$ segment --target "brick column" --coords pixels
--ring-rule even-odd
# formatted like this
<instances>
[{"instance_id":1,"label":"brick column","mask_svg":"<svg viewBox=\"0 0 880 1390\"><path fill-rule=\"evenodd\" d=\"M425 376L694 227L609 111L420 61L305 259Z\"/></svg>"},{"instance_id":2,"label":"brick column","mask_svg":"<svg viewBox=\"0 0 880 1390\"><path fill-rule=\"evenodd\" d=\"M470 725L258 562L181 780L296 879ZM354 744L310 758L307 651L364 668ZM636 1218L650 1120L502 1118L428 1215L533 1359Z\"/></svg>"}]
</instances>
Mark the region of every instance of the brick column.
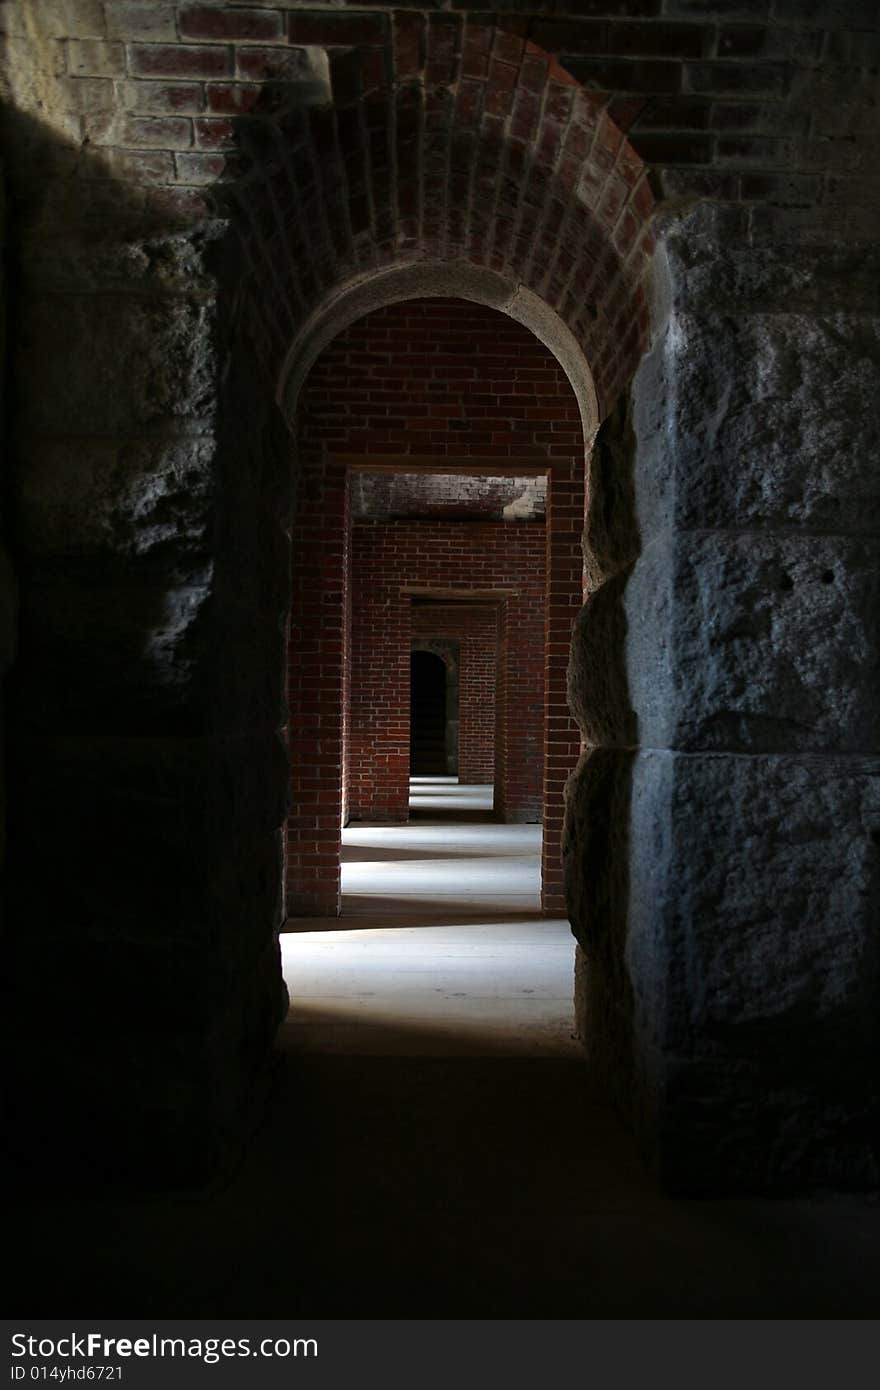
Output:
<instances>
[{"instance_id":1,"label":"brick column","mask_svg":"<svg viewBox=\"0 0 880 1390\"><path fill-rule=\"evenodd\" d=\"M458 776L462 783L487 784L492 782L493 774L497 652L497 616L491 610L483 614L474 613L468 617L466 628L461 628L459 695L459 723Z\"/></svg>"},{"instance_id":2,"label":"brick column","mask_svg":"<svg viewBox=\"0 0 880 1390\"><path fill-rule=\"evenodd\" d=\"M496 802L496 807L507 822L540 822L542 799L542 726L544 715L544 598L538 586L527 589L524 583L519 592L505 603L503 620L506 630L501 648L498 679L507 687L501 717L503 747L503 782L501 803ZM535 540L543 543L543 536L534 529Z\"/></svg>"},{"instance_id":3,"label":"brick column","mask_svg":"<svg viewBox=\"0 0 880 1390\"><path fill-rule=\"evenodd\" d=\"M341 907L340 867L343 791L346 624L346 599L350 549L345 469L328 466L317 452L304 457L292 536L292 593L288 672L291 807L287 825L287 911L290 916L338 916Z\"/></svg>"},{"instance_id":4,"label":"brick column","mask_svg":"<svg viewBox=\"0 0 880 1390\"><path fill-rule=\"evenodd\" d=\"M410 663L410 599L402 593L399 573L391 566L387 527L357 526L352 540L356 550L356 580L352 592L352 664L349 747L349 815L356 820L407 820L409 812Z\"/></svg>"},{"instance_id":5,"label":"brick column","mask_svg":"<svg viewBox=\"0 0 880 1390\"><path fill-rule=\"evenodd\" d=\"M507 746L508 662L507 654L508 638L508 600L498 606L496 649L497 654L496 679L494 758L494 782L493 805L499 819L506 820L508 751Z\"/></svg>"},{"instance_id":6,"label":"brick column","mask_svg":"<svg viewBox=\"0 0 880 1390\"><path fill-rule=\"evenodd\" d=\"M573 625L583 603L583 558L581 544L584 519L584 459L577 457L554 466L548 481L547 518L547 568L545 662L544 805L542 865L542 907L547 915L566 915L561 855L565 781L577 765L581 744L579 727L569 712L567 697L567 672Z\"/></svg>"}]
</instances>

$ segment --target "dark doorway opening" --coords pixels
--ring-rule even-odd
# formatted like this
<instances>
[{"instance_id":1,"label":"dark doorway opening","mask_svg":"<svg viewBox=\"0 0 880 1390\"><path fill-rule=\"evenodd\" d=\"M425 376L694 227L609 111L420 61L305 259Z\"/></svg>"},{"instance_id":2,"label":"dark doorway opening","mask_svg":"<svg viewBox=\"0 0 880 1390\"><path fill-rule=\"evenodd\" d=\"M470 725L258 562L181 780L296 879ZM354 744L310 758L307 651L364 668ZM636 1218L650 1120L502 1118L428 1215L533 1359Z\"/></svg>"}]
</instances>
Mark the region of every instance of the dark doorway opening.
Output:
<instances>
[{"instance_id":1,"label":"dark doorway opening","mask_svg":"<svg viewBox=\"0 0 880 1390\"><path fill-rule=\"evenodd\" d=\"M411 712L410 735L410 771L413 776L448 775L454 771L454 750L449 749L449 700L447 663L432 651L413 650L410 659L410 692Z\"/></svg>"}]
</instances>

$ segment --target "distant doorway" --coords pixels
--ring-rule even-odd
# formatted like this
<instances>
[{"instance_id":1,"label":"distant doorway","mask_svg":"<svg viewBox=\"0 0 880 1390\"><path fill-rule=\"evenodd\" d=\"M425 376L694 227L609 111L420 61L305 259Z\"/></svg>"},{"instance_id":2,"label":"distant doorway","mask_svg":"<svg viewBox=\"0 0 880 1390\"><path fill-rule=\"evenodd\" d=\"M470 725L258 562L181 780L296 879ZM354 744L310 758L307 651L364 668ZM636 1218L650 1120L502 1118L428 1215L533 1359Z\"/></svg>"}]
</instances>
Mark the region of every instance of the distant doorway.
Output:
<instances>
[{"instance_id":1,"label":"distant doorway","mask_svg":"<svg viewBox=\"0 0 880 1390\"><path fill-rule=\"evenodd\" d=\"M410 660L410 776L455 776L457 772L457 663L446 653L442 654L421 648L412 650Z\"/></svg>"}]
</instances>

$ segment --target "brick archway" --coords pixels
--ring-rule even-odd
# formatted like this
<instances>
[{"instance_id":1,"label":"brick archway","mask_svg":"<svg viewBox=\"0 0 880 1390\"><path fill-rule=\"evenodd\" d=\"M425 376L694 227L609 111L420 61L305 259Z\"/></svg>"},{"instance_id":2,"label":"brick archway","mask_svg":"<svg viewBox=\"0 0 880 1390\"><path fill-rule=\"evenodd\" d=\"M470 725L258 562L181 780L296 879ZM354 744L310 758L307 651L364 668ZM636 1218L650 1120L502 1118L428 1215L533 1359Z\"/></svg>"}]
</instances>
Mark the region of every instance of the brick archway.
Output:
<instances>
[{"instance_id":1,"label":"brick archway","mask_svg":"<svg viewBox=\"0 0 880 1390\"><path fill-rule=\"evenodd\" d=\"M461 298L401 300L364 318L320 355L303 393L309 427L301 436L298 511L294 526L291 649L289 680L292 811L288 826L288 910L292 916L335 916L341 909L339 855L344 815L406 819L408 800L408 656L411 593L495 604L499 620L495 749L496 812L509 821L543 821L542 902L549 915L565 915L561 855L564 783L578 760L581 736L566 704L566 672L572 628L584 598L580 538L584 512L584 435L579 421L594 408L585 388L578 400L568 375L589 385L589 368L577 363L564 325L558 333L569 349L569 373L523 324ZM434 304L439 316L427 335L444 325L447 314L465 324L487 371L524 372L520 398L503 409L525 417L504 446L489 448L478 417L450 436L430 430L410 445L375 442L382 432L347 428L348 371L357 371L369 323L376 322L402 353L391 374L407 373L406 336L408 315L427 313ZM453 524L440 522L421 535L406 526L387 537L382 529L353 544L348 508L349 477L374 468L425 475L526 474L547 480L547 525L480 527L480 546L466 564L450 567L446 555L462 553ZM349 721L351 662L360 672L356 717ZM446 283L449 267L432 267L432 284ZM543 337L552 337L550 314L541 310ZM562 430L543 437L549 415ZM467 286L475 298L480 275L472 273ZM365 703L360 683L375 692ZM393 452L376 458L376 447Z\"/></svg>"},{"instance_id":2,"label":"brick archway","mask_svg":"<svg viewBox=\"0 0 880 1390\"><path fill-rule=\"evenodd\" d=\"M335 302L359 284L364 287L391 267L458 264L463 276L471 269L501 277L508 299L531 297L568 331L590 368L601 418L632 375L647 341L649 314L646 280L654 245L650 222L654 206L648 169L609 114L603 95L583 89L550 55L507 26L470 15L462 27L453 16L396 12L368 44L350 48L352 17L308 17L306 42L325 45L327 66L309 87L280 84L264 103L281 109L229 116L224 140L236 150L232 182L222 200L233 208L248 269L241 286L241 308L276 380L290 382L290 353L300 354L319 323L328 331ZM301 27L293 16L290 40L297 43Z\"/></svg>"},{"instance_id":3,"label":"brick archway","mask_svg":"<svg viewBox=\"0 0 880 1390\"><path fill-rule=\"evenodd\" d=\"M242 124L240 144L253 163L236 188L249 273L241 303L277 377L279 403L293 428L300 388L321 352L348 324L383 305L440 293L495 307L528 328L555 355L578 401L584 437L577 453L552 465L552 549L547 562L544 772L544 907L549 912L565 913L560 860L563 784L577 761L581 737L565 706L566 668L572 625L583 600L580 543L584 514L584 446L631 374L645 344L648 324L646 272L653 243L648 223L653 204L646 170L606 111L544 52L492 24L468 22L461 48L446 53L432 24L423 51L413 42L423 18L396 16L393 61L384 65L377 50L328 48L332 108ZM339 910L338 840L346 808L347 602L348 547L346 460L301 460L300 508L294 539L294 648L290 669L293 810L288 829L288 909L295 915L335 915ZM318 688L339 714L319 710ZM308 668L310 654L320 661L320 681ZM320 520L321 556L311 556ZM317 575L324 590L319 600L312 587Z\"/></svg>"}]
</instances>

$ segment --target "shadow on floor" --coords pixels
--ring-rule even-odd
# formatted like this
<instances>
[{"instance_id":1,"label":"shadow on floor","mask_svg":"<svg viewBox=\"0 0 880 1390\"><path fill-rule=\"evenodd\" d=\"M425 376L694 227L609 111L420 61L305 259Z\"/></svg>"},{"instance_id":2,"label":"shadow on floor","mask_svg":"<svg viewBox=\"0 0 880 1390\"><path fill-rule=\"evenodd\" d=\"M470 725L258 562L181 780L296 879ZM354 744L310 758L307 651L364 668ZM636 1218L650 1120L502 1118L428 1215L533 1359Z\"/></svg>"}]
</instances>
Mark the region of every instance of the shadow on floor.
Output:
<instances>
[{"instance_id":1,"label":"shadow on floor","mask_svg":"<svg viewBox=\"0 0 880 1390\"><path fill-rule=\"evenodd\" d=\"M446 925L451 926L535 922L545 920L541 911L510 905L493 908L491 898L485 905L476 897L457 899L453 898L389 896L345 893L342 899L342 917L335 919L307 919L312 923L316 920L324 924L324 929L355 930L368 926L381 927L431 925ZM289 919L284 930L295 929L296 919ZM307 930L322 929L309 925Z\"/></svg>"},{"instance_id":2,"label":"shadow on floor","mask_svg":"<svg viewBox=\"0 0 880 1390\"><path fill-rule=\"evenodd\" d=\"M429 821L435 823L504 823L504 818L492 809L474 809L465 807L443 806L423 806L411 803L409 809L409 818L411 822Z\"/></svg>"},{"instance_id":3,"label":"shadow on floor","mask_svg":"<svg viewBox=\"0 0 880 1390\"><path fill-rule=\"evenodd\" d=\"M389 1037L389 1056L303 1055L286 1031L277 1054L272 1093L263 1120L236 1172L222 1188L206 1194L138 1199L69 1199L52 1191L18 1195L6 1245L6 1264L18 1274L7 1316L467 1318L744 1317L875 1317L880 1261L880 1210L861 1200L682 1202L658 1195L635 1154L632 1142L594 1088L584 1060L390 1055L401 1043Z\"/></svg>"},{"instance_id":4,"label":"shadow on floor","mask_svg":"<svg viewBox=\"0 0 880 1390\"><path fill-rule=\"evenodd\" d=\"M395 845L368 845L357 843L343 843L340 860L343 864L365 862L418 862L422 861L515 858L523 858L528 853L528 849L516 848L505 851L495 847L470 850L466 848L434 848L429 845L423 845L411 850ZM362 828L352 823L353 830Z\"/></svg>"}]
</instances>

